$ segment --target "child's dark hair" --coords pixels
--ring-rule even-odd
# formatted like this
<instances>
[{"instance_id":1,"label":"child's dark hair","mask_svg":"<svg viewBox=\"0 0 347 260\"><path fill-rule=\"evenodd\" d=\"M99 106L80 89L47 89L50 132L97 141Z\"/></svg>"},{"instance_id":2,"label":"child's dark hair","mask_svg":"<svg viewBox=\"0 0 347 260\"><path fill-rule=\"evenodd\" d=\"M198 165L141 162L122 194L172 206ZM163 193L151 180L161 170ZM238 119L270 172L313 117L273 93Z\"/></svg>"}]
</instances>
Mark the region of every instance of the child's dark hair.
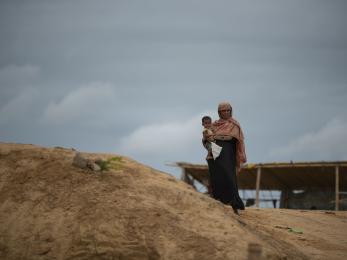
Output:
<instances>
[{"instance_id":1,"label":"child's dark hair","mask_svg":"<svg viewBox=\"0 0 347 260\"><path fill-rule=\"evenodd\" d=\"M209 120L212 121L211 117L209 116L203 116L202 119L202 124L205 120Z\"/></svg>"}]
</instances>

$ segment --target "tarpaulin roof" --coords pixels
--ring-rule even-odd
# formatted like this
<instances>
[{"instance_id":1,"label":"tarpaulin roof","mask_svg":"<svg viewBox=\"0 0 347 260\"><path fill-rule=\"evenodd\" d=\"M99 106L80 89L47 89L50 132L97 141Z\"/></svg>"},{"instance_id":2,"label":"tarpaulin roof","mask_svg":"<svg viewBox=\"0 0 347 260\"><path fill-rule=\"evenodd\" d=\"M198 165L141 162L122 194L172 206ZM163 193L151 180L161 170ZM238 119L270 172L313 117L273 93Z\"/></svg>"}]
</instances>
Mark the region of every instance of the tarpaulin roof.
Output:
<instances>
[{"instance_id":1,"label":"tarpaulin roof","mask_svg":"<svg viewBox=\"0 0 347 260\"><path fill-rule=\"evenodd\" d=\"M260 190L282 190L286 189L293 190L298 190L308 188L331 189L335 189L335 172L337 165L339 170L339 189L342 191L347 191L347 161L343 161L329 162L324 161L320 162L300 162L278 163L269 163L247 164L242 167L241 171L238 175L238 183L239 189L256 189L257 168L261 168ZM208 181L209 175L207 165L199 164L194 164L182 162L177 162L176 165L182 168L186 174L190 175L194 179L204 184Z\"/></svg>"}]
</instances>

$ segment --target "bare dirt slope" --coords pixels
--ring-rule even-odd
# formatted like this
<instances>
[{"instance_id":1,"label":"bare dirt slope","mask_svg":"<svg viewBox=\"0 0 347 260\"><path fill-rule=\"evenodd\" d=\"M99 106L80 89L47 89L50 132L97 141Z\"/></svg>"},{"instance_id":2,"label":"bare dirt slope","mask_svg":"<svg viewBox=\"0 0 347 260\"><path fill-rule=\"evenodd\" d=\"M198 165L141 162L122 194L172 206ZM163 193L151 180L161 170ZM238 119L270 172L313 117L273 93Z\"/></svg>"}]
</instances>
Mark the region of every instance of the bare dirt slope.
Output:
<instances>
[{"instance_id":1,"label":"bare dirt slope","mask_svg":"<svg viewBox=\"0 0 347 260\"><path fill-rule=\"evenodd\" d=\"M60 148L46 148L30 145L10 144L0 143L0 259L200 259L247 259L247 250L249 242L262 245L264 259L347 259L347 212L302 211L270 209L247 209L238 216L233 213L231 208L195 191L190 187L169 175L138 163L128 158L107 154L83 154L90 159L102 158L109 161L108 170L101 172L77 168L71 164L77 151Z\"/></svg>"}]
</instances>

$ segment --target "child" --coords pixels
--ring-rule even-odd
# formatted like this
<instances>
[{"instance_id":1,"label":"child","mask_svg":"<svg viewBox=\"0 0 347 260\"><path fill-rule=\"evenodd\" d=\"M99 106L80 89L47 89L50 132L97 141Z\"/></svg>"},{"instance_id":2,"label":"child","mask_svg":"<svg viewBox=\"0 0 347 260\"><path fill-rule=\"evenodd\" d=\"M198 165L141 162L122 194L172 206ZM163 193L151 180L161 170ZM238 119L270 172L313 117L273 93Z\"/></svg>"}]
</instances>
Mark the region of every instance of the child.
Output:
<instances>
[{"instance_id":1,"label":"child","mask_svg":"<svg viewBox=\"0 0 347 260\"><path fill-rule=\"evenodd\" d=\"M208 150L208 153L206 159L207 160L213 159L212 148L212 143L214 140L213 133L211 129L212 124L212 120L211 117L207 116L204 116L202 119L202 125L204 128L203 133L202 131L203 137L202 142L204 147ZM211 195L212 197L212 187L209 180L209 182L207 185L207 193Z\"/></svg>"},{"instance_id":2,"label":"child","mask_svg":"<svg viewBox=\"0 0 347 260\"><path fill-rule=\"evenodd\" d=\"M208 150L208 154L207 155L206 160L213 159L212 150L212 144L211 144L214 140L213 133L211 129L212 124L212 120L211 117L207 116L204 116L202 119L202 125L204 128L203 133L202 131L203 136L202 143L203 141L203 146Z\"/></svg>"}]
</instances>

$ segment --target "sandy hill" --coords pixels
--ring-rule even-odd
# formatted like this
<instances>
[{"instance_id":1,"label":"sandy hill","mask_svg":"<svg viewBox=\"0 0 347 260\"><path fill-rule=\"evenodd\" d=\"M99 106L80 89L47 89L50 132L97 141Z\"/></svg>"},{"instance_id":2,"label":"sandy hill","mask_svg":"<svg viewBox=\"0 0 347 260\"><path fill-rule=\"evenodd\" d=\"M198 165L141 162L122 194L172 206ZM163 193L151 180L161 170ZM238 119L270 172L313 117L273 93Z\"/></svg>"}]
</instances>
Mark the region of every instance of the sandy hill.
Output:
<instances>
[{"instance_id":1,"label":"sandy hill","mask_svg":"<svg viewBox=\"0 0 347 260\"><path fill-rule=\"evenodd\" d=\"M0 259L181 259L247 259L249 243L255 243L261 245L263 259L347 259L347 212L305 211L270 209L247 209L238 216L232 213L232 209L200 193L169 175L138 163L128 158L117 155L84 153L83 156L93 161L97 159L104 170L100 171L79 168L71 164L77 152L72 149L56 148L46 148L30 145L0 143Z\"/></svg>"}]
</instances>

